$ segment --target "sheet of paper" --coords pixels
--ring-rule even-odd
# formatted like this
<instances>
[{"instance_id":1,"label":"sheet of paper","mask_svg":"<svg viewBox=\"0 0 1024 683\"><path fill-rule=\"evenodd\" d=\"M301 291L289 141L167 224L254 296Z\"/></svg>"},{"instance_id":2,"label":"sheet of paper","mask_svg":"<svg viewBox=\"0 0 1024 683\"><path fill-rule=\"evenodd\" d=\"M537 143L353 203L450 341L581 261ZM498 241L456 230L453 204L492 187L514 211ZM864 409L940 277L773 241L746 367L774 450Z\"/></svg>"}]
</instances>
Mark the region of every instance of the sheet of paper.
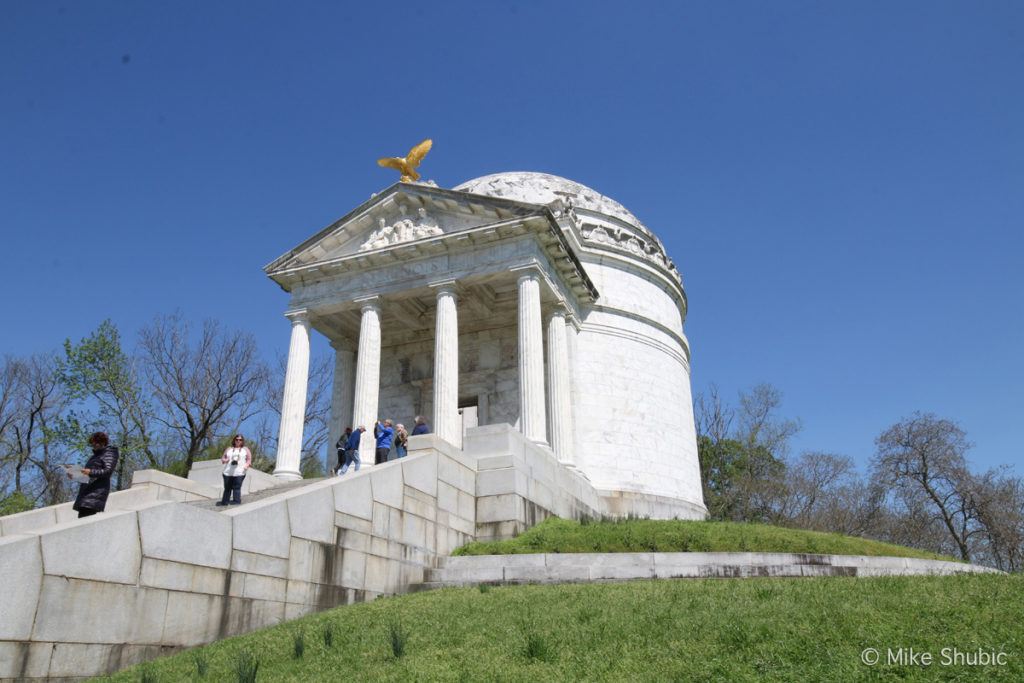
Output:
<instances>
[{"instance_id":1,"label":"sheet of paper","mask_svg":"<svg viewBox=\"0 0 1024 683\"><path fill-rule=\"evenodd\" d=\"M90 479L81 472L81 467L77 465L64 464L62 466L71 480L77 483L88 483Z\"/></svg>"}]
</instances>

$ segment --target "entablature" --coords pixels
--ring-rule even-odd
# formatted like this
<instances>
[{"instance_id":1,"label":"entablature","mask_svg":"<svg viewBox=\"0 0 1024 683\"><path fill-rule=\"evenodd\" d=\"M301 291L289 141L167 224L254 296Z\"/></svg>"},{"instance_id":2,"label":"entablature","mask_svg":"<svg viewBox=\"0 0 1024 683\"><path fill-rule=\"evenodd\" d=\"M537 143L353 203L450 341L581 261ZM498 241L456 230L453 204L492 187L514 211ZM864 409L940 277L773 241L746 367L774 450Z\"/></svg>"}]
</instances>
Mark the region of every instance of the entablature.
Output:
<instances>
[{"instance_id":1,"label":"entablature","mask_svg":"<svg viewBox=\"0 0 1024 683\"><path fill-rule=\"evenodd\" d=\"M341 278L351 278L383 267L429 260L439 256L460 257L479 251L479 266L490 267L495 262L483 259L496 243L531 238L537 243L554 272L581 305L596 301L598 292L554 215L547 207L409 183L397 183L265 267L266 273L287 291Z\"/></svg>"}]
</instances>

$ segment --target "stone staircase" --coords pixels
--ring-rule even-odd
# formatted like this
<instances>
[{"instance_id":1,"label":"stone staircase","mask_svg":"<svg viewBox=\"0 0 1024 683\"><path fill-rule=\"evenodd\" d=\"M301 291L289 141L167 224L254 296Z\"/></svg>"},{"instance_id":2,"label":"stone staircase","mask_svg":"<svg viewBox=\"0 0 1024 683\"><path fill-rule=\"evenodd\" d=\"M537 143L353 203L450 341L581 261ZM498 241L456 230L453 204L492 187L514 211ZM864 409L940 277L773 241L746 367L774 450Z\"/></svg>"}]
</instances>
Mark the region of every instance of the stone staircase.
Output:
<instances>
[{"instance_id":1,"label":"stone staircase","mask_svg":"<svg viewBox=\"0 0 1024 683\"><path fill-rule=\"evenodd\" d=\"M199 508L219 512L224 512L230 509L241 507L261 501L284 492L290 491L325 480L325 478L313 478L282 483L270 488L258 490L241 496L241 504L237 506L230 505L222 506L216 505L221 498L214 498L206 500L197 500L189 502L189 505Z\"/></svg>"}]
</instances>

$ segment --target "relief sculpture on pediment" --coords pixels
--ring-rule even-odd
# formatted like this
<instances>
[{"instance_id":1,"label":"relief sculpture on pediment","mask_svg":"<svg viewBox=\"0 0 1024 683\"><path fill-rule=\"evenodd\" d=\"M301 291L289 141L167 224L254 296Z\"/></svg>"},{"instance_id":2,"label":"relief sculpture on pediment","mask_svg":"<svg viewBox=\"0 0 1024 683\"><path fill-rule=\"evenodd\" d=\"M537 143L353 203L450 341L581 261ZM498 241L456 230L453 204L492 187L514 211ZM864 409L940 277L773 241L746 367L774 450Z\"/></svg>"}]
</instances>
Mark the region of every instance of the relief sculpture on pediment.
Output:
<instances>
[{"instance_id":1,"label":"relief sculpture on pediment","mask_svg":"<svg viewBox=\"0 0 1024 683\"><path fill-rule=\"evenodd\" d=\"M443 234L442 230L434 219L428 215L424 208L418 208L416 218L402 218L388 226L386 219L382 217L378 219L378 229L372 232L364 243L359 247L359 251L366 251L385 247L400 243L423 239ZM402 214L405 215L405 207L401 207Z\"/></svg>"}]
</instances>

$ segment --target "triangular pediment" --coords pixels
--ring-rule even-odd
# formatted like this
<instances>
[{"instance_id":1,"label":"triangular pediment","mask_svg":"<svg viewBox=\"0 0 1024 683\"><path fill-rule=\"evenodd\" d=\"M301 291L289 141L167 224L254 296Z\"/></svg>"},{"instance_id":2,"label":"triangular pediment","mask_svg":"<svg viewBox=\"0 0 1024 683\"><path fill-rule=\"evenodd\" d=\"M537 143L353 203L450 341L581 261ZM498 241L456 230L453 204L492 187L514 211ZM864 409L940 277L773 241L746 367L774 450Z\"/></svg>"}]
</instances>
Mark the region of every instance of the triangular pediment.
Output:
<instances>
[{"instance_id":1,"label":"triangular pediment","mask_svg":"<svg viewBox=\"0 0 1024 683\"><path fill-rule=\"evenodd\" d=\"M286 271L318 267L323 264L360 256L375 254L417 243L435 242L455 233L470 231L481 227L547 214L544 207L504 199L487 197L412 183L396 183L268 265L265 270L270 276Z\"/></svg>"}]
</instances>

